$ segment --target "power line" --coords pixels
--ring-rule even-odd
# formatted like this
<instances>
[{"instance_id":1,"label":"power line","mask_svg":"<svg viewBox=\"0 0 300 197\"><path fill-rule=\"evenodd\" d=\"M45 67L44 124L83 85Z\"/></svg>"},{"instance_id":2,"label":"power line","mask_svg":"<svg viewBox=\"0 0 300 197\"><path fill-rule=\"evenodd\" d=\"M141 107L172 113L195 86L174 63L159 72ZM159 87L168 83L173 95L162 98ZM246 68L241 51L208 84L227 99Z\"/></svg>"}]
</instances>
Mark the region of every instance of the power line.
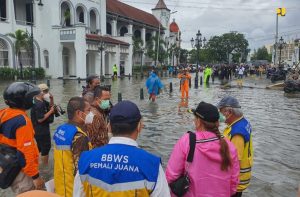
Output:
<instances>
[{"instance_id":1,"label":"power line","mask_svg":"<svg viewBox=\"0 0 300 197\"><path fill-rule=\"evenodd\" d=\"M229 10L246 11L267 11L275 13L275 11L276 7L268 8L261 8L243 7L217 7L213 6L210 4L208 4L208 6L187 5L180 5L181 8L199 9L206 9L223 10ZM155 4L147 2L139 2L127 0L125 0L122 2L131 3L146 5L152 5L154 8ZM288 8L286 8L290 11L298 11L300 8L295 7L291 8L292 7ZM167 5L170 7L177 7L179 6L175 4L173 5ZM259 14L263 14L265 13L261 13ZM198 2L197 4L199 4Z\"/></svg>"}]
</instances>

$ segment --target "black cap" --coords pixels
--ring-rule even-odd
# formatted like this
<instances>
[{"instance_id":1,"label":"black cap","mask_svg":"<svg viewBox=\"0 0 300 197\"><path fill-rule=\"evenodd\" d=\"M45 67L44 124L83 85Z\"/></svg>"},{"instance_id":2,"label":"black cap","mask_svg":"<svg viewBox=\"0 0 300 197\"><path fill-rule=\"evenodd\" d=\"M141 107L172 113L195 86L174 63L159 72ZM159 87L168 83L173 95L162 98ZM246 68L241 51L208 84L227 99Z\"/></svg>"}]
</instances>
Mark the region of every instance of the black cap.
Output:
<instances>
[{"instance_id":1,"label":"black cap","mask_svg":"<svg viewBox=\"0 0 300 197\"><path fill-rule=\"evenodd\" d=\"M197 107L196 109L192 109L192 111L194 114L196 116L205 121L210 122L215 122L219 120L219 112L216 106L213 105L205 102L200 102Z\"/></svg>"},{"instance_id":2,"label":"black cap","mask_svg":"<svg viewBox=\"0 0 300 197\"><path fill-rule=\"evenodd\" d=\"M141 119L141 114L139 109L136 104L130 101L122 101L115 105L111 110L109 118L111 123L132 123L139 122Z\"/></svg>"}]
</instances>

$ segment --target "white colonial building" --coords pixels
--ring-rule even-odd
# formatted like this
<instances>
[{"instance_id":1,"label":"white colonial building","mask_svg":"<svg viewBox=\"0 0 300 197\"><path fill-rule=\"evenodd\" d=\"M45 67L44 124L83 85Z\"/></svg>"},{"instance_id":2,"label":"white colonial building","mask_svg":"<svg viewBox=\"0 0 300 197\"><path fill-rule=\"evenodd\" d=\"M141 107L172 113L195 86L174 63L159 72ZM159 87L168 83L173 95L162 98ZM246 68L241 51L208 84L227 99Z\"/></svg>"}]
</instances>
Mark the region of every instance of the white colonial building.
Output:
<instances>
[{"instance_id":1,"label":"white colonial building","mask_svg":"<svg viewBox=\"0 0 300 197\"><path fill-rule=\"evenodd\" d=\"M0 0L0 68L4 66L19 69L14 48L14 40L6 34L12 33L19 29L29 32L30 35L33 28L34 46L34 67L44 67L48 75L54 78L61 77L76 77L85 78L90 74L101 74L112 75L112 65L117 64L124 75L132 74L133 55L133 36L140 37L146 43L147 39L156 34L161 30L160 34L163 39L169 37L169 29L170 11L166 6L163 0L159 0L157 6L152 10L153 14L148 13L123 3L116 0ZM32 66L31 59L31 55L24 50L21 51L21 60L24 67L28 66ZM104 43L105 47L101 54L99 47L100 43Z\"/></svg>"}]
</instances>

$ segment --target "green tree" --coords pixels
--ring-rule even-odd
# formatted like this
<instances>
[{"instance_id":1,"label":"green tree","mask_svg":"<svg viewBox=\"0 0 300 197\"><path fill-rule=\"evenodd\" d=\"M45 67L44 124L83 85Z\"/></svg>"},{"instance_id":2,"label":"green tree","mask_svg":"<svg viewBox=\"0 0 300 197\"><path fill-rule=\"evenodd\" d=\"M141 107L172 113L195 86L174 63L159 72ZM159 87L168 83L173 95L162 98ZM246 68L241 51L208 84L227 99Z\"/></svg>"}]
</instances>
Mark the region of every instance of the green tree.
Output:
<instances>
[{"instance_id":1,"label":"green tree","mask_svg":"<svg viewBox=\"0 0 300 197\"><path fill-rule=\"evenodd\" d=\"M21 50L25 49L29 54L31 51L31 39L28 34L24 31L19 29L20 30L17 30L13 33L8 33L7 35L14 39L14 45L16 56L16 58L19 63L21 70L21 77L23 77L22 70L22 69Z\"/></svg>"},{"instance_id":2,"label":"green tree","mask_svg":"<svg viewBox=\"0 0 300 197\"><path fill-rule=\"evenodd\" d=\"M268 60L270 62L272 58L272 55L268 53L267 48L264 46L260 48L259 47L257 51L255 50L252 58L250 59L255 60Z\"/></svg>"},{"instance_id":3,"label":"green tree","mask_svg":"<svg viewBox=\"0 0 300 197\"><path fill-rule=\"evenodd\" d=\"M159 49L158 52L158 61L162 63L168 56L168 54L166 50L165 51L165 46L166 44L164 40L160 38L159 41L159 47L158 44L158 34L147 41L146 47L147 53L146 51L147 56L151 58L156 61L157 57L157 49Z\"/></svg>"},{"instance_id":4,"label":"green tree","mask_svg":"<svg viewBox=\"0 0 300 197\"><path fill-rule=\"evenodd\" d=\"M245 62L249 51L248 50L248 42L245 38L243 34L236 32L229 32L231 33L226 33L220 36L213 36L208 42L206 46L206 48L208 51L208 59L211 60L221 62L228 62L230 54L234 55L233 56L233 61L238 62L241 57L243 63L244 62Z\"/></svg>"}]
</instances>

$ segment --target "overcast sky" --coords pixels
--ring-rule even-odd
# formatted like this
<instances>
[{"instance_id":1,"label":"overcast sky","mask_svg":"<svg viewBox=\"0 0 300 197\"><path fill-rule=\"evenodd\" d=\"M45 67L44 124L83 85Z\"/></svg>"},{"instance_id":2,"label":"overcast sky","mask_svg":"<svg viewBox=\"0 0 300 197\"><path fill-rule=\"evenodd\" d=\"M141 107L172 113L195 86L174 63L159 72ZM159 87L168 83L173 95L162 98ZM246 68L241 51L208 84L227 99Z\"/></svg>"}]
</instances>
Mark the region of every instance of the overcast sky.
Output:
<instances>
[{"instance_id":1,"label":"overcast sky","mask_svg":"<svg viewBox=\"0 0 300 197\"><path fill-rule=\"evenodd\" d=\"M167 6L171 11L176 11L178 12L172 15L170 20L171 22L174 17L182 32L182 48L191 48L190 39L193 38L199 29L204 36L208 38L214 35L220 35L232 31L237 31L243 33L248 40L251 49L258 48L267 44L273 44L275 39L276 8L281 7L286 7L287 13L285 17L279 17L279 37L282 36L287 41L292 40L297 37L300 38L300 0L200 0L164 0ZM120 1L151 13L151 9L154 8L158 0L122 0Z\"/></svg>"}]
</instances>

